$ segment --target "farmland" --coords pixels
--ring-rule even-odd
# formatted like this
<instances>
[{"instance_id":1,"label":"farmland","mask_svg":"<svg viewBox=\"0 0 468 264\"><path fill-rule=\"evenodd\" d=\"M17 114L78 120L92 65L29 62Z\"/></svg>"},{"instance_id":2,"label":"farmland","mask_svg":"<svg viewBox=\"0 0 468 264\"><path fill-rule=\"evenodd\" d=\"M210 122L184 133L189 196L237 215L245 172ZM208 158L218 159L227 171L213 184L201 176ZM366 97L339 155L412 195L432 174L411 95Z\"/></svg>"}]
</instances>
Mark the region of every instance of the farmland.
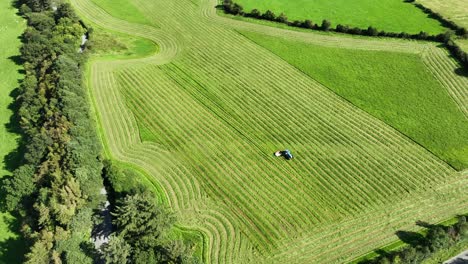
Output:
<instances>
[{"instance_id":1,"label":"farmland","mask_svg":"<svg viewBox=\"0 0 468 264\"><path fill-rule=\"evenodd\" d=\"M271 51L357 106L389 124L425 147L458 169L468 168L468 121L466 117L442 86L426 67L419 54L412 54L381 51L365 51L323 47L256 34L245 33L248 38ZM436 47L429 47L432 52L440 52Z\"/></svg>"},{"instance_id":2,"label":"farmland","mask_svg":"<svg viewBox=\"0 0 468 264\"><path fill-rule=\"evenodd\" d=\"M125 6L96 4L89 0L71 0L72 5L85 20L105 29L148 39L158 44L159 53L140 58L104 60L95 57L88 66L87 81L103 143L108 157L137 168L155 182L161 198L178 216L178 226L200 232L204 238L203 261L209 263L330 263L348 261L397 239L395 230L416 230L415 220L435 222L465 211L468 204L465 187L468 183L468 172L458 172L436 156L392 127L340 97L316 76L306 74L276 54L245 37L245 32L292 39L317 46L321 49L347 49L357 56L360 51L386 52L378 55L391 61L403 52L409 54L402 67L418 70L423 67L414 57L419 56L429 70L414 77L424 79L435 70L440 74L427 81L432 90L441 89L446 93L441 104L453 105L449 111L466 113L466 79L455 78L456 63L429 43L349 37L289 31L217 17L215 7L217 1L206 0L200 1L179 0L157 1L134 0L128 1L150 24L135 23L118 16ZM284 148L290 148L297 157L289 162L273 157L272 152ZM397 66L387 68L387 75L402 74Z\"/></svg>"},{"instance_id":3,"label":"farmland","mask_svg":"<svg viewBox=\"0 0 468 264\"><path fill-rule=\"evenodd\" d=\"M257 9L263 12L270 10L276 14L285 13L288 17L290 21L309 19L316 23L320 24L323 19L331 20L333 26L340 24L349 25L355 27L365 28L372 26L382 30L396 32L419 33L421 30L430 33L437 34L445 31L437 21L428 19L427 15L410 4L397 0L374 1L370 0L349 1L343 0L336 1L318 0L313 1L303 0L292 1L282 0L257 1L253 0L236 0L235 2L243 6L245 11L249 12L253 9Z\"/></svg>"},{"instance_id":4,"label":"farmland","mask_svg":"<svg viewBox=\"0 0 468 264\"><path fill-rule=\"evenodd\" d=\"M12 132L12 128L9 124L13 114L13 110L9 108L13 101L11 94L14 89L18 87L18 79L22 78L19 72L20 66L16 65L14 60L19 53L20 40L18 38L24 29L24 23L22 19L14 13L17 11L11 5L11 1L1 1L0 6L0 43L2 43L2 48L0 51L0 75L3 79L0 83L0 177L4 177L11 174L10 168L14 166L15 157L10 155L17 147L17 140L18 136ZM0 212L0 263L19 263L21 259L17 257L21 252L22 245L16 230L17 226L17 220L7 212Z\"/></svg>"}]
</instances>

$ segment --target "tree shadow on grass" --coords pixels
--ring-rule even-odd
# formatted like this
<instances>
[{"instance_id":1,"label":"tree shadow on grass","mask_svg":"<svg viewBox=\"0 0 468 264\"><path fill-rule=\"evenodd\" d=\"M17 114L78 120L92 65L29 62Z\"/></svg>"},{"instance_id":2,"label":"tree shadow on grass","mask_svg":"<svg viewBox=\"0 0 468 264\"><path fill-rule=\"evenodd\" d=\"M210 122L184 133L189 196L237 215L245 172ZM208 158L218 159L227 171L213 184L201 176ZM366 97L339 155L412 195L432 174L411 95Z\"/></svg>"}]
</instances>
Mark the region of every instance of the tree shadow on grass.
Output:
<instances>
[{"instance_id":1,"label":"tree shadow on grass","mask_svg":"<svg viewBox=\"0 0 468 264\"><path fill-rule=\"evenodd\" d=\"M418 245L423 244L425 241L425 239L423 235L419 233L415 232L407 231L400 231L402 230L398 231L397 230L396 234L400 240L407 244L415 246Z\"/></svg>"},{"instance_id":2,"label":"tree shadow on grass","mask_svg":"<svg viewBox=\"0 0 468 264\"><path fill-rule=\"evenodd\" d=\"M12 61L17 65L19 65L19 66L23 64L23 59L22 61L21 55L13 55L15 56L11 56L7 58Z\"/></svg>"},{"instance_id":3,"label":"tree shadow on grass","mask_svg":"<svg viewBox=\"0 0 468 264\"><path fill-rule=\"evenodd\" d=\"M457 68L455 71L456 74L460 76L468 78L468 70L464 68Z\"/></svg>"},{"instance_id":4,"label":"tree shadow on grass","mask_svg":"<svg viewBox=\"0 0 468 264\"><path fill-rule=\"evenodd\" d=\"M20 219L3 213L5 213L5 191L3 187L11 176L4 175L0 175L0 214L0 222L2 230L7 230L16 235L0 240L0 264L10 264L23 263L25 254L27 249L26 242L21 235L20 228ZM17 147L9 153L4 156L2 160L4 169L13 174L13 171L21 165L23 159L24 147L22 133L19 123L19 116L18 114L20 106L16 98L19 96L20 92L19 88L16 88L9 93L9 96L14 100L8 107L12 114L10 117L9 121L5 126L6 131L17 135ZM17 65L22 65L23 63L20 55L8 57ZM12 6L16 8L18 7L18 2L14 0ZM18 72L23 73L23 68Z\"/></svg>"},{"instance_id":5,"label":"tree shadow on grass","mask_svg":"<svg viewBox=\"0 0 468 264\"><path fill-rule=\"evenodd\" d=\"M25 242L20 235L15 237L10 237L4 240L0 240L0 264L10 264L23 263L26 249ZM11 217L6 217L3 213L0 217L0 221L7 225L9 230L17 234L20 234L20 223L17 218Z\"/></svg>"},{"instance_id":6,"label":"tree shadow on grass","mask_svg":"<svg viewBox=\"0 0 468 264\"><path fill-rule=\"evenodd\" d=\"M18 113L20 106L16 98L20 95L19 88L16 88L8 95L14 99L12 103L8 107L9 110L11 110L12 114L9 121L5 126L6 130L10 133L17 135L16 143L17 147L9 153L3 157L4 169L10 172L12 172L20 166L22 162L24 151L23 137L21 128L19 122L20 118Z\"/></svg>"}]
</instances>

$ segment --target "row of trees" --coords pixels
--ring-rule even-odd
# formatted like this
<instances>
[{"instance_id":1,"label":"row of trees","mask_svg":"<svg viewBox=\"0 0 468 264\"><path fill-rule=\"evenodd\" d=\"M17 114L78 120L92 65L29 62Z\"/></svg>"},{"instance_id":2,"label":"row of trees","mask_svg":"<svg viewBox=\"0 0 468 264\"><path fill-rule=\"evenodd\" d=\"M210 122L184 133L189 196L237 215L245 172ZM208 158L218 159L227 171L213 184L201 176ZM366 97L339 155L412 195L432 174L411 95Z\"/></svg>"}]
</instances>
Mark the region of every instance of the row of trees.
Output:
<instances>
[{"instance_id":1,"label":"row of trees","mask_svg":"<svg viewBox=\"0 0 468 264\"><path fill-rule=\"evenodd\" d=\"M331 25L331 22L327 20L323 20L320 24L314 23L310 20L298 21L300 20L289 21L287 16L283 13L277 16L272 11L268 10L262 14L258 9L254 9L250 12L245 12L242 6L230 0L224 0L222 6L224 11L229 14L255 18L272 21L289 25L290 26L323 31L332 31L355 35L374 36L385 37L411 39L434 41L444 43L454 57L463 65L468 67L468 54L461 49L452 39L452 33L448 32L435 35L428 34L427 32L422 31L417 34L411 34L404 32L397 33L395 32L387 32L383 30L378 30L377 28L370 26L368 28L350 27L346 25L339 24L333 29ZM433 18L438 19L441 23L449 28L454 30L457 35L464 38L468 37L468 33L466 29L458 26L453 22L445 19L441 15L430 10L419 4L414 4L425 12L430 14Z\"/></svg>"},{"instance_id":2,"label":"row of trees","mask_svg":"<svg viewBox=\"0 0 468 264\"><path fill-rule=\"evenodd\" d=\"M290 26L316 30L328 31L332 31L356 35L375 36L381 36L397 38L406 38L424 40L430 40L443 42L443 39L446 34L432 35L422 31L417 34L411 34L403 32L399 33L391 32L386 32L382 30L379 30L374 27L370 26L366 29L357 27L350 27L346 25L339 24L333 29L329 20L323 20L320 24L314 23L310 20L298 21L300 20L289 21L287 16L283 12L277 17L272 11L268 10L262 14L258 9L254 9L249 13L244 12L243 7L231 0L224 0L223 7L226 13L248 17L267 20L286 24Z\"/></svg>"},{"instance_id":3,"label":"row of trees","mask_svg":"<svg viewBox=\"0 0 468 264\"><path fill-rule=\"evenodd\" d=\"M460 242L468 240L468 224L466 220L466 216L461 216L456 224L447 227L438 225L432 226L428 225L427 235L411 245L401 250L388 253L378 258L360 262L360 263L364 264L411 263L420 263L424 260L429 258L438 251L449 248Z\"/></svg>"},{"instance_id":4,"label":"row of trees","mask_svg":"<svg viewBox=\"0 0 468 264\"><path fill-rule=\"evenodd\" d=\"M176 218L164 208L155 202L155 195L149 191L146 187L133 180L127 179L138 177L132 170L124 170L114 165L109 161L105 161L104 178L110 194L110 198L114 201L116 206L112 208L113 224L116 230L111 236L109 243L103 245L101 254L102 258L105 263L134 263L138 264L151 263L169 263L179 264L183 263L192 264L200 263L198 259L192 256L193 250L193 244L185 242L181 240L174 240L167 237L168 231L172 228ZM122 185L122 180L127 181L126 185Z\"/></svg>"},{"instance_id":5,"label":"row of trees","mask_svg":"<svg viewBox=\"0 0 468 264\"><path fill-rule=\"evenodd\" d=\"M30 247L26 257L25 263L92 263L92 258L82 249L92 247L88 241L93 224L92 220L93 212L100 202L99 190L102 185L101 171L103 164L99 161L100 145L90 118L86 92L82 85L81 68L85 60L85 55L78 52L82 35L87 31L80 22L69 4L60 4L53 12L51 0L22 0L20 11L27 20L27 28L22 36L21 59L24 66L25 76L20 86L16 102L18 106L17 117L22 134L22 148L24 154L20 165L2 187L6 195L4 202L8 210L14 210L22 220L21 230Z\"/></svg>"}]
</instances>

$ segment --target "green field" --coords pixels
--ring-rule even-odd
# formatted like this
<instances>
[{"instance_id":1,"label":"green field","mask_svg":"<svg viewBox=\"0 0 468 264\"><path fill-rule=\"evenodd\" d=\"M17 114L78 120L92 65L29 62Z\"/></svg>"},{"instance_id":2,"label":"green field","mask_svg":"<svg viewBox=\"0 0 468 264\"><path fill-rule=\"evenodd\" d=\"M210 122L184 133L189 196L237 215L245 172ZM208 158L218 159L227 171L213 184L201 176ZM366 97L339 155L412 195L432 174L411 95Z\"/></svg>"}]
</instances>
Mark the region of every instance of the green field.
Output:
<instances>
[{"instance_id":1,"label":"green field","mask_svg":"<svg viewBox=\"0 0 468 264\"><path fill-rule=\"evenodd\" d=\"M0 42L3 46L0 50L0 75L2 79L0 83L0 177L4 177L11 174L8 168L14 166L14 156L5 157L16 149L18 136L10 131L9 125L13 112L10 108L10 104L14 101L11 95L14 89L18 87L18 82L22 77L18 71L22 68L14 63L19 53L20 40L18 38L22 33L25 27L25 24L22 18L16 15L16 9L11 6L11 1L1 1L0 6ZM6 212L0 212L0 264L20 263L23 250L23 245L17 233L17 220Z\"/></svg>"},{"instance_id":2,"label":"green field","mask_svg":"<svg viewBox=\"0 0 468 264\"><path fill-rule=\"evenodd\" d=\"M113 59L94 57L88 66L87 79L101 136L108 156L135 170L153 184L165 203L177 214L180 227L203 233L203 262L208 263L343 263L395 241L397 230L416 230L415 220L437 222L465 211L468 204L465 187L468 183L468 172L458 172L437 157L384 122L370 115L334 93L327 87L270 51L248 39L238 32L258 32L318 45L320 49L345 49L355 56L366 50L385 52L384 59L391 62L405 52L409 57L398 67L393 65L385 72L390 76L403 73L401 68L420 70L425 68L413 58L420 55L427 71L413 77L445 90L461 113L468 113L465 107L467 98L459 95L466 87L463 79L455 74L456 63L432 44L397 40L383 40L297 32L245 23L216 16L216 0L172 0L162 1L128 0L151 24L137 24L111 16L125 8L115 4L103 10L89 0L70 0L72 4L83 18L105 29L148 39L158 44L160 52L143 58ZM289 161L273 157L273 151L290 148L296 159ZM424 79L432 73L440 84L435 85L433 79ZM384 78L373 81L388 81Z\"/></svg>"},{"instance_id":3,"label":"green field","mask_svg":"<svg viewBox=\"0 0 468 264\"><path fill-rule=\"evenodd\" d=\"M241 4L248 13L255 8L263 12L267 10L271 10L278 15L283 12L287 15L290 21L310 19L315 23L320 24L323 19L331 21L333 27L339 24L354 26L362 28L366 28L372 26L384 31L399 32L418 33L421 31L436 34L446 31L436 20L430 19L421 11L415 7L401 0L383 0L379 1L367 0L352 1L342 0L336 0L332 1L324 0L297 0L293 1L287 0L270 0L266 1L246 0L235 0L234 2Z\"/></svg>"},{"instance_id":4,"label":"green field","mask_svg":"<svg viewBox=\"0 0 468 264\"><path fill-rule=\"evenodd\" d=\"M244 33L249 39L271 51L319 82L329 88L355 105L392 126L423 146L459 170L468 168L468 120L460 110L444 88L431 73L427 68L419 55L381 51L366 51L324 47L252 33Z\"/></svg>"},{"instance_id":5,"label":"green field","mask_svg":"<svg viewBox=\"0 0 468 264\"><path fill-rule=\"evenodd\" d=\"M143 24L150 24L150 21L146 17L142 15L136 7L130 2L126 0L92 0L98 6L109 12L113 16L117 18L131 22Z\"/></svg>"}]
</instances>

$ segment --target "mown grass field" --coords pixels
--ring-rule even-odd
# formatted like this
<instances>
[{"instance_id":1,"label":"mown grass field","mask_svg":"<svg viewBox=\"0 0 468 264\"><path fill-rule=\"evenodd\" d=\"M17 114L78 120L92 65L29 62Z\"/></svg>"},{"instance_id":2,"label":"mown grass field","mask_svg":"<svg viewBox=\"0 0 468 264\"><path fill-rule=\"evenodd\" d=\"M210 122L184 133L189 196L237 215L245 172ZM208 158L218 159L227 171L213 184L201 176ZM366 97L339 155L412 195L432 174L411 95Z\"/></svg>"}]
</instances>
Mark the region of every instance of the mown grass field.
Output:
<instances>
[{"instance_id":1,"label":"mown grass field","mask_svg":"<svg viewBox=\"0 0 468 264\"><path fill-rule=\"evenodd\" d=\"M2 1L0 4L0 41L1 45L0 54L0 75L2 80L0 83L0 178L11 174L8 168L14 167L14 156L5 157L16 149L18 136L8 128L13 112L10 108L13 98L11 95L14 89L18 87L18 81L23 76L18 72L22 67L15 64L15 60L19 53L20 40L18 38L22 33L25 27L25 24L22 18L16 15L16 10L12 5L11 1ZM21 241L17 232L17 220L6 212L0 212L0 263L20 263L23 250Z\"/></svg>"},{"instance_id":2,"label":"mown grass field","mask_svg":"<svg viewBox=\"0 0 468 264\"><path fill-rule=\"evenodd\" d=\"M418 0L416 1L431 9L436 12L441 14L448 19L453 21L463 27L468 27L468 0Z\"/></svg>"},{"instance_id":3,"label":"mown grass field","mask_svg":"<svg viewBox=\"0 0 468 264\"><path fill-rule=\"evenodd\" d=\"M340 0L329 1L325 0L297 0L293 1L283 0L270 0L266 1L246 0L236 0L235 2L241 4L248 13L255 8L263 12L270 10L276 14L285 13L291 21L309 19L316 23L320 24L323 19L331 20L333 26L341 24L365 28L372 26L384 31L399 32L418 33L424 31L435 34L444 32L444 28L436 21L428 18L424 13L410 4L400 0L385 0L381 1L365 0L354 1Z\"/></svg>"},{"instance_id":4,"label":"mown grass field","mask_svg":"<svg viewBox=\"0 0 468 264\"><path fill-rule=\"evenodd\" d=\"M383 51L372 51L354 50L325 47L253 33L243 34L256 43L271 51L360 108L397 129L435 154L459 170L467 169L468 165L468 120L444 88L426 67L419 54L412 54Z\"/></svg>"},{"instance_id":5,"label":"mown grass field","mask_svg":"<svg viewBox=\"0 0 468 264\"><path fill-rule=\"evenodd\" d=\"M440 74L437 79L462 112L465 101L463 80L452 78L456 65L446 54L425 43L345 37L289 31L236 21L216 16L216 0L177 0L160 1L128 0L144 16L157 26L137 24L111 16L116 10L103 10L89 0L70 0L82 17L106 29L149 39L159 45L159 53L143 58L104 60L94 58L88 68L87 81L94 104L101 135L109 156L138 170L156 184L163 201L177 213L180 227L199 232L203 238L203 261L207 263L343 263L396 240L395 230L416 230L415 220L435 222L465 211L468 204L465 189L468 179L468 172L457 172L447 164L388 125L338 96L321 83L300 71L275 54L244 37L239 31L260 32L270 35L288 37L323 46L362 50L404 51L409 54L420 54L429 70ZM290 162L273 157L273 151L290 148L297 157ZM115 4L112 9L122 8Z\"/></svg>"}]
</instances>

